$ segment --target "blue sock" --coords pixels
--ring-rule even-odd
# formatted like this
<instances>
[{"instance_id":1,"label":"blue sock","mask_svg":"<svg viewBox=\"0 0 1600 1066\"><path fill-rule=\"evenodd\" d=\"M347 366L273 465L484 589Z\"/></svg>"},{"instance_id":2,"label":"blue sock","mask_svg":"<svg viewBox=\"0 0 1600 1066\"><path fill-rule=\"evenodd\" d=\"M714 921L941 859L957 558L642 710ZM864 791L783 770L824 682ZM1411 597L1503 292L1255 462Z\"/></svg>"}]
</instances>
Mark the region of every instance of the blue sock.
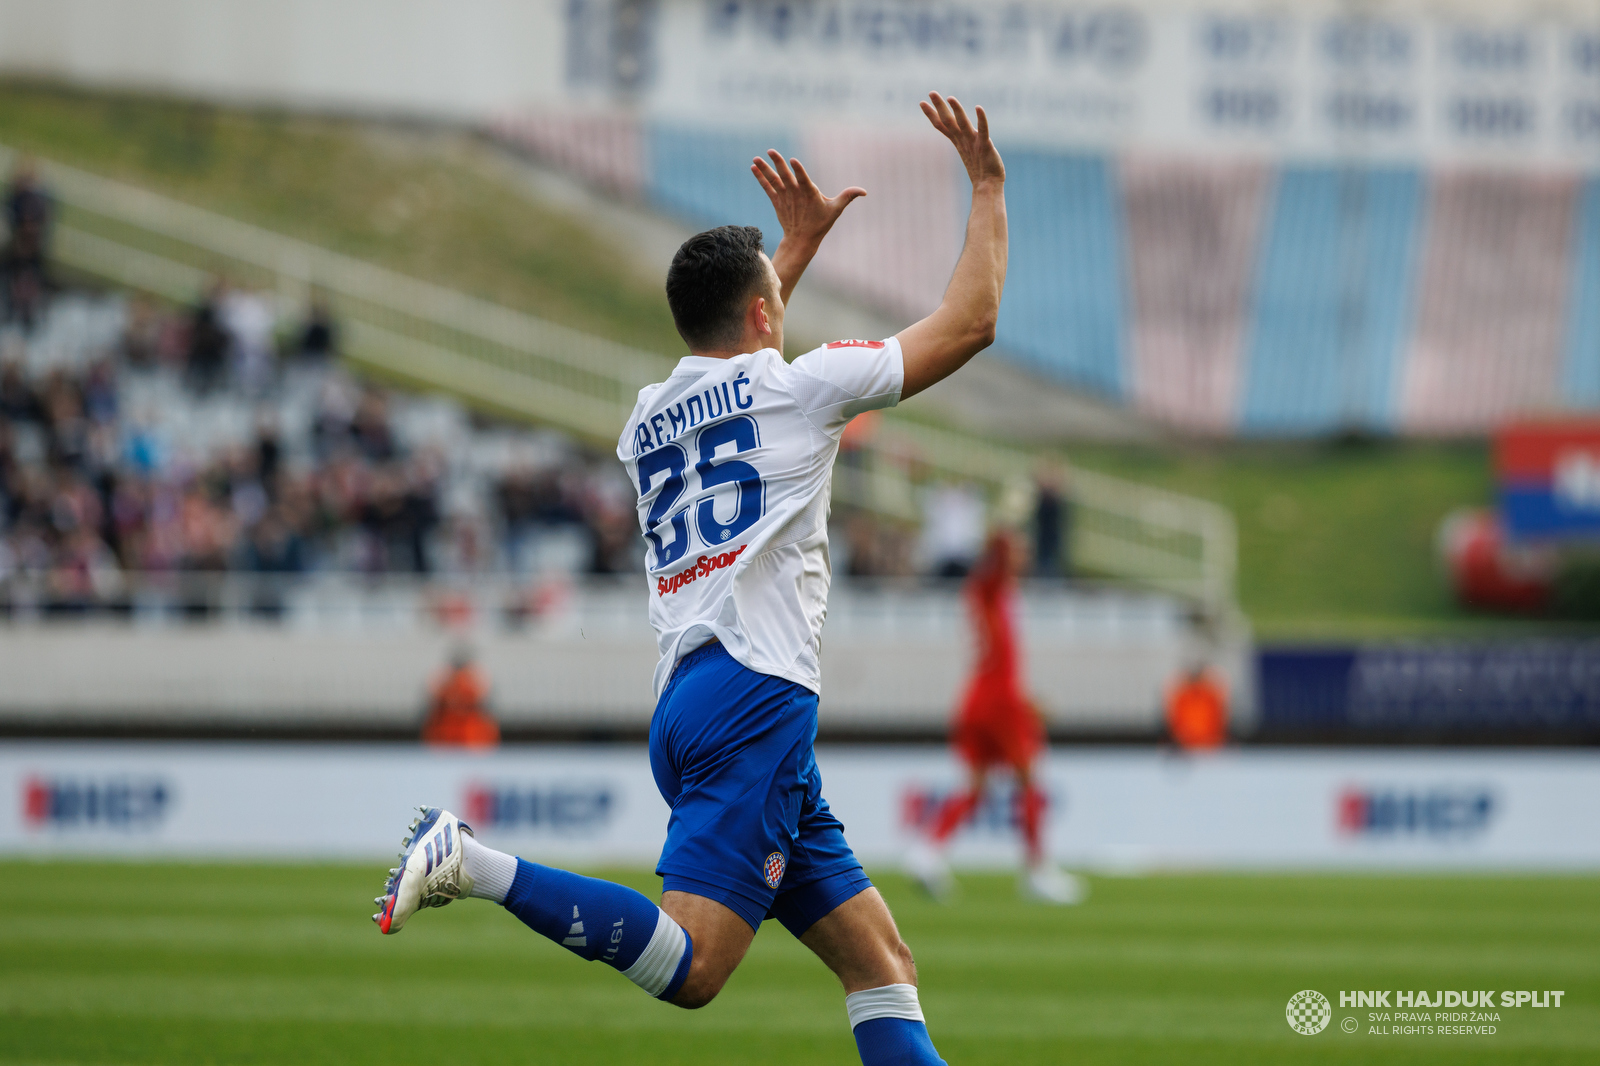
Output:
<instances>
[{"instance_id":1,"label":"blue sock","mask_svg":"<svg viewBox=\"0 0 1600 1066\"><path fill-rule=\"evenodd\" d=\"M535 931L589 961L599 960L618 970L652 996L669 1001L678 993L687 977L692 957L692 941L677 923L639 892L618 884L532 863L519 858L515 877L502 905Z\"/></svg>"},{"instance_id":2,"label":"blue sock","mask_svg":"<svg viewBox=\"0 0 1600 1066\"><path fill-rule=\"evenodd\" d=\"M849 994L846 998L846 1006L863 1066L946 1066L934 1047L925 1025L914 984L896 984Z\"/></svg>"},{"instance_id":3,"label":"blue sock","mask_svg":"<svg viewBox=\"0 0 1600 1066\"><path fill-rule=\"evenodd\" d=\"M934 1047L924 1022L898 1018L878 1018L858 1024L853 1031L862 1063L866 1066L946 1066Z\"/></svg>"}]
</instances>

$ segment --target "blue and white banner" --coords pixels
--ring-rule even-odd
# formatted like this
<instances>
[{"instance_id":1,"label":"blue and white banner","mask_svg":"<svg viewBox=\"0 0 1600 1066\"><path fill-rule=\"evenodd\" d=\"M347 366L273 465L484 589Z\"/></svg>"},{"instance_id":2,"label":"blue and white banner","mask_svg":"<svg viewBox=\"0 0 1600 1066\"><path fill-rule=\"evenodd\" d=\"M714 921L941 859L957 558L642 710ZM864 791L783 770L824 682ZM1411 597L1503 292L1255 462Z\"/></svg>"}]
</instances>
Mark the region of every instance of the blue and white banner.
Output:
<instances>
[{"instance_id":1,"label":"blue and white banner","mask_svg":"<svg viewBox=\"0 0 1600 1066\"><path fill-rule=\"evenodd\" d=\"M483 756L388 745L202 745L11 743L0 748L0 853L38 856L379 861L396 853L411 805L445 804L471 823L485 842L536 860L577 864L654 862L668 819L641 747L507 749ZM1240 750L1186 758L1149 748L1054 751L1046 764L1049 850L1067 866L1123 872L1170 868L1600 869L1600 839L1591 822L1600 804L1600 753L1286 751ZM946 798L963 785L963 770L947 753L923 748L825 748L818 752L826 793L858 854L870 865L896 863ZM1019 851L1008 787L1003 782L952 846L957 865L999 868L1016 863Z\"/></svg>"},{"instance_id":2,"label":"blue and white banner","mask_svg":"<svg viewBox=\"0 0 1600 1066\"><path fill-rule=\"evenodd\" d=\"M1541 640L1505 643L1380 645L1329 649L1266 649L1259 654L1260 727L1271 733L1297 732L1357 734L1361 731L1502 734L1600 731L1600 640Z\"/></svg>"}]
</instances>

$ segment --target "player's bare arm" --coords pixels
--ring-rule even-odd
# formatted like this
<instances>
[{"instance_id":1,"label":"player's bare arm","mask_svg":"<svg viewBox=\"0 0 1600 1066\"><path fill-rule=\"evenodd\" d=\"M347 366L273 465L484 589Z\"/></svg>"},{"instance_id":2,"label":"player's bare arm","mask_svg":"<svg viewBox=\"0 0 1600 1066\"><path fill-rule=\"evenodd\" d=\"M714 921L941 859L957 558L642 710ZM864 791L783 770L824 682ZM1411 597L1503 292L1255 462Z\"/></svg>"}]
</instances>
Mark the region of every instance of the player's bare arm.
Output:
<instances>
[{"instance_id":1,"label":"player's bare arm","mask_svg":"<svg viewBox=\"0 0 1600 1066\"><path fill-rule=\"evenodd\" d=\"M951 141L963 163L974 190L964 246L940 306L932 314L898 334L903 354L904 380L901 399L909 398L955 372L977 353L993 343L1006 271L1008 242L1004 194L1005 166L991 139L986 114L982 107L975 108L975 125L958 100L933 93L920 106L934 128Z\"/></svg>"},{"instance_id":2,"label":"player's bare arm","mask_svg":"<svg viewBox=\"0 0 1600 1066\"><path fill-rule=\"evenodd\" d=\"M767 153L771 161L758 157L753 159L751 170L771 201L784 235L771 260L780 282L780 298L785 304L824 238L850 202L866 194L866 190L852 185L831 198L824 195L797 158L785 160L782 154L773 148Z\"/></svg>"}]
</instances>

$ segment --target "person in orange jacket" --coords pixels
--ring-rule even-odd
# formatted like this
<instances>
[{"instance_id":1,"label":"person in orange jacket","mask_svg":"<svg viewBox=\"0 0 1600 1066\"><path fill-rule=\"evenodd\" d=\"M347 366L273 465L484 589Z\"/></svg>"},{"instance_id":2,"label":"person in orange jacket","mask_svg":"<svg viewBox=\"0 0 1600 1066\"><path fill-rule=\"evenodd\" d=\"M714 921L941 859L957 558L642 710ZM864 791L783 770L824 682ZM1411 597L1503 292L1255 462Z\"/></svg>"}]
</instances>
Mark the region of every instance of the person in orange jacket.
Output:
<instances>
[{"instance_id":1,"label":"person in orange jacket","mask_svg":"<svg viewBox=\"0 0 1600 1066\"><path fill-rule=\"evenodd\" d=\"M1167 694L1166 721L1169 737L1177 747L1187 750L1213 749L1223 745L1227 738L1228 722L1226 689L1222 680L1203 664L1195 664Z\"/></svg>"},{"instance_id":2,"label":"person in orange jacket","mask_svg":"<svg viewBox=\"0 0 1600 1066\"><path fill-rule=\"evenodd\" d=\"M487 709L488 682L471 658L470 652L460 648L453 657L450 665L433 684L430 695L430 709L422 730L422 740L430 745L487 748L495 747L500 741L499 726Z\"/></svg>"}]
</instances>

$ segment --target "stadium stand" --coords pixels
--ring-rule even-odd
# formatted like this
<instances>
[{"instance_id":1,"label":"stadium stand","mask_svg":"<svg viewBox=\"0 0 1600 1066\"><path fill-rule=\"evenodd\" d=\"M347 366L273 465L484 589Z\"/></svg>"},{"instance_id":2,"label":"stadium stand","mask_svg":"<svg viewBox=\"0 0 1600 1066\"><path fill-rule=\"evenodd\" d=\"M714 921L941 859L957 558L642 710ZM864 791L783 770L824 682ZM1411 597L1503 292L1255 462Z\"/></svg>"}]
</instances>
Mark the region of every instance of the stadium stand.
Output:
<instances>
[{"instance_id":1,"label":"stadium stand","mask_svg":"<svg viewBox=\"0 0 1600 1066\"><path fill-rule=\"evenodd\" d=\"M1124 400L1130 383L1120 357L1125 341L1123 279L1127 267L1116 223L1122 208L1114 169L1103 157L1064 155L1034 150L1012 150L1007 153L1009 207L1017 217L1036 220L1036 224L1017 227L1011 234L1011 263L998 329L1008 350L1023 366L1047 378L1064 378L1109 399Z\"/></svg>"},{"instance_id":2,"label":"stadium stand","mask_svg":"<svg viewBox=\"0 0 1600 1066\"><path fill-rule=\"evenodd\" d=\"M1054 381L1120 402L1171 426L1204 433L1294 437L1350 430L1431 435L1482 432L1518 410L1600 403L1600 293L1593 180L1462 167L1421 169L1355 161L1342 166L1094 154L1006 144L1012 212L1030 223L1014 231L1013 266L997 336L1001 356ZM501 122L499 135L539 157L701 225L759 221L775 243L772 213L745 172L750 157L770 147L806 153L823 184L863 183L870 196L810 275L896 315L920 314L936 300L950 251L960 243L960 208L947 166L897 130L818 125L756 129L610 120L592 141L582 121L542 118ZM893 212L906 190L922 205L951 203L913 220Z\"/></svg>"},{"instance_id":3,"label":"stadium stand","mask_svg":"<svg viewBox=\"0 0 1600 1066\"><path fill-rule=\"evenodd\" d=\"M542 112L505 119L498 126L500 136L515 143L537 146L540 154L556 165L578 174L609 192L630 197L640 197L645 187L644 143L635 120L629 117L606 114L556 115Z\"/></svg>"},{"instance_id":4,"label":"stadium stand","mask_svg":"<svg viewBox=\"0 0 1600 1066\"><path fill-rule=\"evenodd\" d=\"M1589 408L1600 406L1600 300L1593 295L1600 290L1600 178L1592 178L1585 183L1579 215L1576 264L1572 274L1568 299L1568 319L1562 391L1574 406Z\"/></svg>"},{"instance_id":5,"label":"stadium stand","mask_svg":"<svg viewBox=\"0 0 1600 1066\"><path fill-rule=\"evenodd\" d=\"M1264 435L1384 428L1391 424L1396 352L1409 317L1407 279L1412 268L1422 182L1416 171L1296 167L1283 170L1276 182L1267 237L1254 281L1253 333L1249 342L1240 423L1242 432Z\"/></svg>"},{"instance_id":6,"label":"stadium stand","mask_svg":"<svg viewBox=\"0 0 1600 1066\"><path fill-rule=\"evenodd\" d=\"M797 139L787 130L713 131L666 124L652 124L647 130L645 144L649 178L648 195L654 205L682 215L713 220L715 224L760 224L767 249L776 249L782 235L764 192L748 173L752 158L774 147L789 157L798 151Z\"/></svg>"},{"instance_id":7,"label":"stadium stand","mask_svg":"<svg viewBox=\"0 0 1600 1066\"><path fill-rule=\"evenodd\" d=\"M868 189L875 210L864 213L859 225L837 227L819 253L814 268L839 286L901 318L913 320L938 303L960 250L961 225L966 213L964 181L956 181L956 164L939 144L923 139L859 128L823 126L807 132L802 159L818 183L831 191L857 184Z\"/></svg>"},{"instance_id":8,"label":"stadium stand","mask_svg":"<svg viewBox=\"0 0 1600 1066\"><path fill-rule=\"evenodd\" d=\"M1413 430L1438 433L1467 433L1522 411L1551 407L1559 401L1560 364L1578 183L1566 176L1446 172L1433 176L1428 232L1417 278L1417 319L1403 385L1403 421Z\"/></svg>"},{"instance_id":9,"label":"stadium stand","mask_svg":"<svg viewBox=\"0 0 1600 1066\"><path fill-rule=\"evenodd\" d=\"M1264 167L1251 163L1204 164L1153 159L1129 159L1122 164L1123 193L1127 223L1131 317L1129 349L1136 404L1163 419L1215 434L1230 430L1240 374L1239 353L1246 327L1252 256L1269 174Z\"/></svg>"}]
</instances>

